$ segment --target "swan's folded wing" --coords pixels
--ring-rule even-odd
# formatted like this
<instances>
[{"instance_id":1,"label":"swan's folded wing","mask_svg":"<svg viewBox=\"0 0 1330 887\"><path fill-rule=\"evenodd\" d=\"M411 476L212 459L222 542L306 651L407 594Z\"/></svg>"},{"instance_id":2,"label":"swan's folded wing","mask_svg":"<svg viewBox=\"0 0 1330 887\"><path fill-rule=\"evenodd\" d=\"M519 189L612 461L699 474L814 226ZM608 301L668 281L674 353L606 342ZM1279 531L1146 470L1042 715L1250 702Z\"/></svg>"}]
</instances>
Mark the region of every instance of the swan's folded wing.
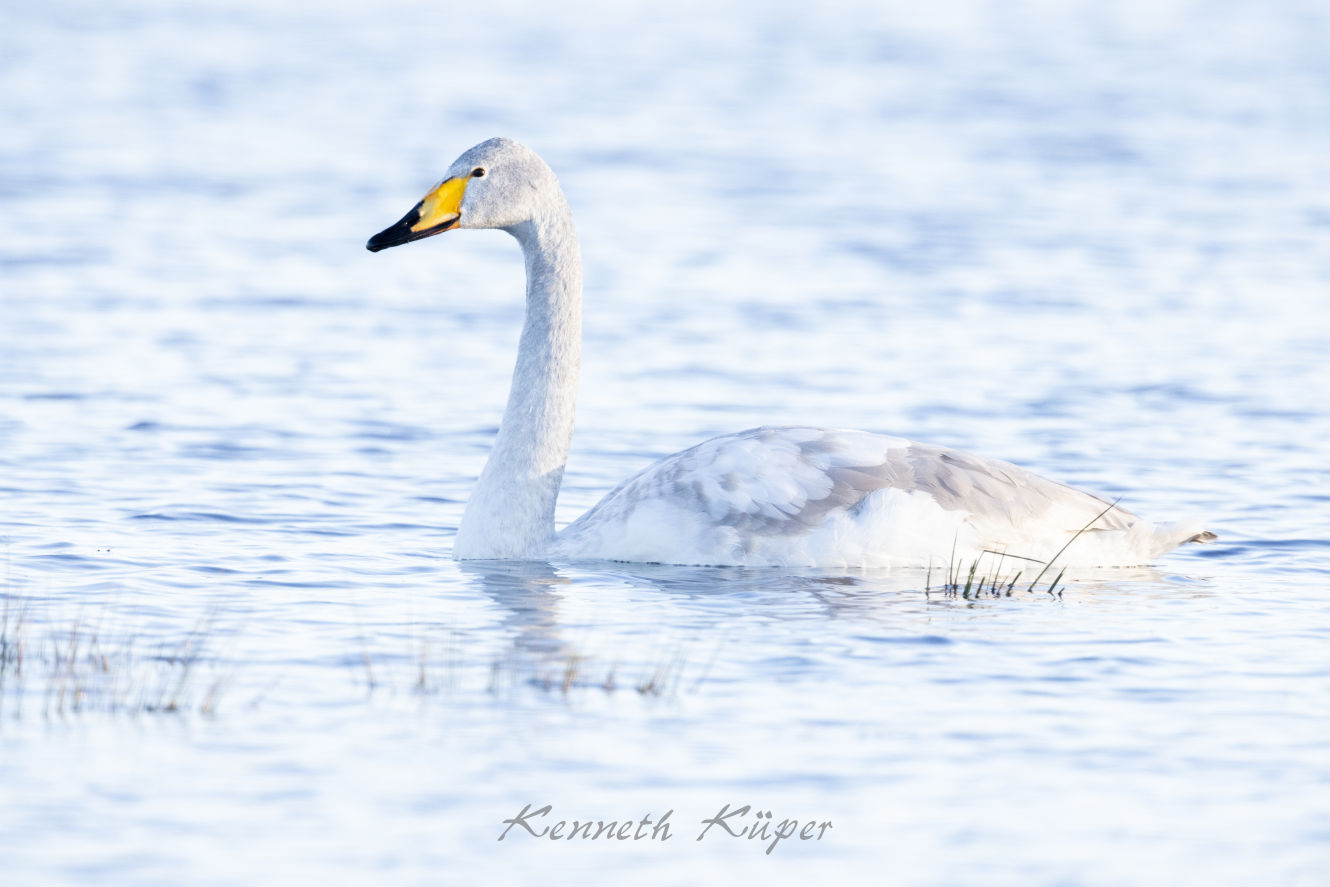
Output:
<instances>
[{"instance_id":1,"label":"swan's folded wing","mask_svg":"<svg viewBox=\"0 0 1330 887\"><path fill-rule=\"evenodd\" d=\"M659 461L622 484L565 531L561 541L583 550L613 551L612 537L622 536L630 547L643 545L649 532L705 533L710 529L741 537L801 537L825 526L831 520L843 515L853 518L879 490L925 494L943 511L956 513L982 536L1045 524L1072 533L1107 509L1094 528L1113 529L1129 526L1136 518L1095 497L1041 477L1009 463L867 432L800 427L766 427L713 439Z\"/></svg>"},{"instance_id":2,"label":"swan's folded wing","mask_svg":"<svg viewBox=\"0 0 1330 887\"><path fill-rule=\"evenodd\" d=\"M1137 521L1136 515L1094 495L1048 479L1008 462L935 446L915 443L909 448L909 458L913 471L913 489L927 493L945 510L966 512L970 523L984 535L990 535L1002 528L1025 528L1045 524L1048 529L1075 532L1088 525L1091 530L1125 529Z\"/></svg>"}]
</instances>

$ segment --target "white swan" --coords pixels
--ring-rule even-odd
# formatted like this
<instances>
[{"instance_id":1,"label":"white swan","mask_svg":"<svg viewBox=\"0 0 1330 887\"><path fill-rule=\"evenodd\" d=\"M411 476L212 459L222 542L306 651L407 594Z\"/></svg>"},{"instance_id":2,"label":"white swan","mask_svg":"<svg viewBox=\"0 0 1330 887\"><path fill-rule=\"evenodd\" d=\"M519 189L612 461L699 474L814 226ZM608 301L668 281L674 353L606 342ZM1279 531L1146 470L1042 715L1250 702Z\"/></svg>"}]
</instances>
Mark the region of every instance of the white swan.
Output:
<instances>
[{"instance_id":1,"label":"white swan","mask_svg":"<svg viewBox=\"0 0 1330 887\"><path fill-rule=\"evenodd\" d=\"M1155 525L1093 496L1000 461L874 433L804 427L767 427L716 438L656 462L616 488L580 518L556 535L553 516L573 430L581 335L581 261L570 209L553 172L534 152L509 139L488 140L460 155L437 185L399 222L368 240L373 252L456 228L499 228L513 235L522 247L526 265L527 305L512 387L493 450L466 507L453 550L457 559L597 559L684 564L813 566L831 568L967 563L988 553L1047 562L1072 540L1059 562L1093 565L1140 565L1185 542L1215 539L1196 522Z\"/></svg>"}]
</instances>

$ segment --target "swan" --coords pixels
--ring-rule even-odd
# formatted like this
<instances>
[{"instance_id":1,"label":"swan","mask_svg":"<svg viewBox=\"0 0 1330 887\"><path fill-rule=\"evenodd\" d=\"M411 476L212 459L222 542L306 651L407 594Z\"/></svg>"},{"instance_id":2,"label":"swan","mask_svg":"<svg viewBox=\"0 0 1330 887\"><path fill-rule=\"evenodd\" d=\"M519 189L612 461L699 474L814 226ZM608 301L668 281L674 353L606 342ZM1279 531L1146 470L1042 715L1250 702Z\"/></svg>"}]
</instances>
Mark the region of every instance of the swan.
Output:
<instances>
[{"instance_id":1,"label":"swan","mask_svg":"<svg viewBox=\"0 0 1330 887\"><path fill-rule=\"evenodd\" d=\"M464 152L435 186L399 221L368 240L372 253L459 228L506 230L520 243L526 264L526 311L510 393L493 449L466 505L452 553L456 559L588 559L669 564L857 568L963 563L986 556L1077 565L1142 565L1181 544L1215 539L1198 521L1154 524L1098 497L1049 480L1007 462L877 433L810 427L762 427L711 439L658 461L622 483L585 514L556 534L553 515L573 432L581 346L582 273L579 247L569 206L553 171L535 152L508 138L492 138Z\"/></svg>"}]
</instances>

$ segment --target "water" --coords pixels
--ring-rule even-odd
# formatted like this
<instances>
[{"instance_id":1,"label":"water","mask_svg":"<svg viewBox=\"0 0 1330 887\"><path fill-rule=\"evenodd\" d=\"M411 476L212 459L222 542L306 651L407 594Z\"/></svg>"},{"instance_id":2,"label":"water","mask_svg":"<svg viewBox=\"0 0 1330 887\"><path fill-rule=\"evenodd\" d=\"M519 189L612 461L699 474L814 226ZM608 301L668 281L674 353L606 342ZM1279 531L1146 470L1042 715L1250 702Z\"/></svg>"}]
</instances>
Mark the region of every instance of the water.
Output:
<instances>
[{"instance_id":1,"label":"water","mask_svg":"<svg viewBox=\"0 0 1330 887\"><path fill-rule=\"evenodd\" d=\"M51 4L0 9L0 489L8 666L0 692L0 848L7 884L478 883L522 877L557 883L809 882L917 884L1322 883L1330 860L1330 626L1325 342L1330 338L1330 22L1320 4L878 4L507 5L445 9L435 4ZM577 218L586 264L586 342L579 422L558 519L566 523L630 471L709 435L772 422L867 428L1004 457L1161 519L1207 514L1221 542L1172 554L1153 569L1078 575L1061 592L959 597L922 574L834 575L620 565L459 566L448 557L454 530L501 411L520 320L521 259L504 234L462 232L375 256L362 243L409 208L460 150L497 133L527 141L559 171ZM556 819L635 819L672 810L670 841L551 843L499 832L526 804L551 804ZM753 842L697 832L726 803L834 825L820 841Z\"/></svg>"}]
</instances>

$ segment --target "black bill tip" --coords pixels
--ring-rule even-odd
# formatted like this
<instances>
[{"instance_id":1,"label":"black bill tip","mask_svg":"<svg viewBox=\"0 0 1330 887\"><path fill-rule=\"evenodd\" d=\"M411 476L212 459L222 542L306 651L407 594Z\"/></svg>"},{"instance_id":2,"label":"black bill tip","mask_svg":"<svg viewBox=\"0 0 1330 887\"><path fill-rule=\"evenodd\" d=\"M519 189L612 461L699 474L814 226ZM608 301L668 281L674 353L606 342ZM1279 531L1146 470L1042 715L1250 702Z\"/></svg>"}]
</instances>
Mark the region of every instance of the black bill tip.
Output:
<instances>
[{"instance_id":1,"label":"black bill tip","mask_svg":"<svg viewBox=\"0 0 1330 887\"><path fill-rule=\"evenodd\" d=\"M413 230L413 226L419 223L421 204L417 203L401 220L370 238L365 246L369 251L376 252L430 236L456 227L460 217L456 216L440 224L421 230Z\"/></svg>"},{"instance_id":2,"label":"black bill tip","mask_svg":"<svg viewBox=\"0 0 1330 887\"><path fill-rule=\"evenodd\" d=\"M408 242L402 231L405 226L398 224L376 234L367 241L366 248L371 252L377 252L387 248Z\"/></svg>"},{"instance_id":3,"label":"black bill tip","mask_svg":"<svg viewBox=\"0 0 1330 887\"><path fill-rule=\"evenodd\" d=\"M419 221L420 215L421 203L417 203L403 218L393 225L370 238L366 246L369 251L374 252L409 242L414 232L410 228Z\"/></svg>"}]
</instances>

